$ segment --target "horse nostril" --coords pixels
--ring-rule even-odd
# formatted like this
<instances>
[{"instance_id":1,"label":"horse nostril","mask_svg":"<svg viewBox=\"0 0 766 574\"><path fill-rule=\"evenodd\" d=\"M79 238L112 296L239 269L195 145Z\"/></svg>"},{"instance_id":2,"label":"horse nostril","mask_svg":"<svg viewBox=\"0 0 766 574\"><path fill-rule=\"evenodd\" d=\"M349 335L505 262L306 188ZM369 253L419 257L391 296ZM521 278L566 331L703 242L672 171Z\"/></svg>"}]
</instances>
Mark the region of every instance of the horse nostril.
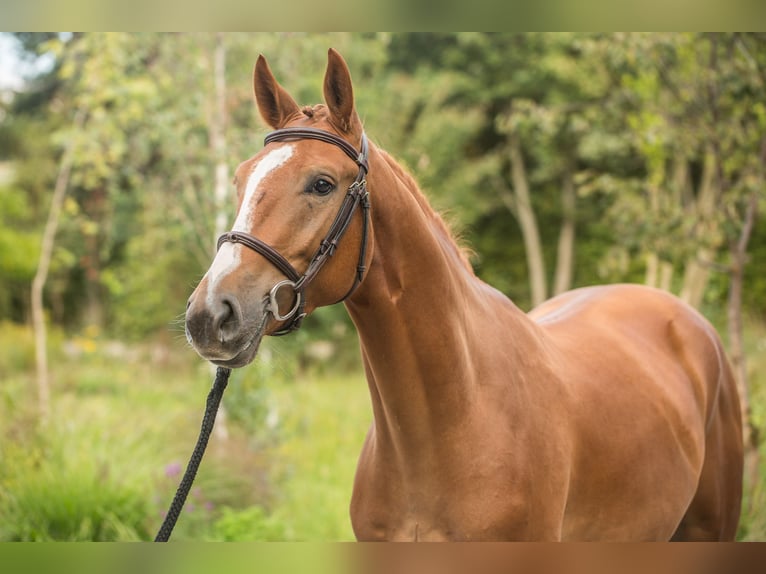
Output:
<instances>
[{"instance_id":1,"label":"horse nostril","mask_svg":"<svg viewBox=\"0 0 766 574\"><path fill-rule=\"evenodd\" d=\"M232 297L223 297L220 301L218 311L214 319L214 332L217 333L220 343L224 343L227 339L231 339L237 332L239 324L239 305L236 299Z\"/></svg>"},{"instance_id":2,"label":"horse nostril","mask_svg":"<svg viewBox=\"0 0 766 574\"><path fill-rule=\"evenodd\" d=\"M222 326L232 318L234 314L234 312L230 301L224 300L222 303L222 310L220 314L220 325Z\"/></svg>"},{"instance_id":3,"label":"horse nostril","mask_svg":"<svg viewBox=\"0 0 766 574\"><path fill-rule=\"evenodd\" d=\"M198 349L213 349L234 341L240 336L242 328L242 313L240 304L235 296L224 294L212 299L191 297L187 306L185 330L193 346Z\"/></svg>"}]
</instances>

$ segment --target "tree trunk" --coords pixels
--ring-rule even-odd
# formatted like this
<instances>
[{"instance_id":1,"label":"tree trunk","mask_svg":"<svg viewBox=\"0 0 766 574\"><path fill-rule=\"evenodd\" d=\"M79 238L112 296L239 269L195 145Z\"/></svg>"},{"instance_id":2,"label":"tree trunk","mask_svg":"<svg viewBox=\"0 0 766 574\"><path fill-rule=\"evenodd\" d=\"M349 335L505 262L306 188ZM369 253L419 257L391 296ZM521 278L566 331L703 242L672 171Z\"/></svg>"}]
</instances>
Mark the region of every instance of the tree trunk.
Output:
<instances>
[{"instance_id":1,"label":"tree trunk","mask_svg":"<svg viewBox=\"0 0 766 574\"><path fill-rule=\"evenodd\" d=\"M672 279L674 270L673 265L669 262L661 260L656 252L647 253L645 281L645 285L665 290L670 292L672 288Z\"/></svg>"},{"instance_id":2,"label":"tree trunk","mask_svg":"<svg viewBox=\"0 0 766 574\"><path fill-rule=\"evenodd\" d=\"M228 229L231 205L229 199L230 180L227 166L225 130L227 121L226 112L226 82L225 78L226 64L226 49L224 41L224 34L219 32L215 37L215 45L213 58L215 109L209 129L211 143L215 160L214 179L215 222L214 233L211 244L211 250L215 253L217 238ZM219 408L217 424L214 428L214 433L217 439L225 440L229 437L225 407L222 404ZM211 372L214 377L216 368L211 363Z\"/></svg>"},{"instance_id":3,"label":"tree trunk","mask_svg":"<svg viewBox=\"0 0 766 574\"><path fill-rule=\"evenodd\" d=\"M522 233L529 273L532 307L536 306L542 303L547 297L547 286L544 259L538 227L535 214L531 204L529 189L520 141L517 135L512 133L509 137L511 168L515 211Z\"/></svg>"},{"instance_id":4,"label":"tree trunk","mask_svg":"<svg viewBox=\"0 0 766 574\"><path fill-rule=\"evenodd\" d=\"M709 247L699 247L694 256L690 257L685 266L683 283L680 294L681 299L695 307L699 307L703 300L710 273L710 264L713 260L713 255ZM702 176L697 199L690 210L692 216L697 218L698 224L702 224L701 229L698 233L705 234L706 225L712 224L712 216L718 194L719 189L715 182L716 165L714 154L709 150L706 154Z\"/></svg>"},{"instance_id":5,"label":"tree trunk","mask_svg":"<svg viewBox=\"0 0 766 574\"><path fill-rule=\"evenodd\" d=\"M652 287L659 287L660 265L660 261L659 256L652 245L649 249L653 249L647 255L645 281L645 285ZM658 213L660 208L660 190L656 184L650 182L649 193L649 204L648 209L653 214Z\"/></svg>"},{"instance_id":6,"label":"tree trunk","mask_svg":"<svg viewBox=\"0 0 766 574\"><path fill-rule=\"evenodd\" d=\"M229 194L229 178L227 162L225 133L227 120L226 115L226 82L225 78L226 58L226 51L223 33L216 33L214 59L215 111L210 127L210 137L215 159L214 185L215 213L215 236L212 243L214 250L218 236L226 231L230 215Z\"/></svg>"},{"instance_id":7,"label":"tree trunk","mask_svg":"<svg viewBox=\"0 0 766 574\"><path fill-rule=\"evenodd\" d=\"M674 269L672 263L665 261L661 261L659 267L659 281L657 286L661 289L670 292L672 291L672 281L673 273Z\"/></svg>"},{"instance_id":8,"label":"tree trunk","mask_svg":"<svg viewBox=\"0 0 766 574\"><path fill-rule=\"evenodd\" d=\"M696 255L687 261L684 271L683 285L680 294L680 298L695 308L699 308L703 300L710 273L709 266L713 260L713 255L709 249L701 248L697 250Z\"/></svg>"},{"instance_id":9,"label":"tree trunk","mask_svg":"<svg viewBox=\"0 0 766 574\"><path fill-rule=\"evenodd\" d=\"M562 214L562 221L559 236L553 294L560 294L570 289L572 284L576 225L576 192L572 170L568 168L564 171L561 192Z\"/></svg>"},{"instance_id":10,"label":"tree trunk","mask_svg":"<svg viewBox=\"0 0 766 574\"><path fill-rule=\"evenodd\" d=\"M658 255L654 252L647 253L645 280L644 281L645 285L652 287L657 287L659 279L659 264L660 264Z\"/></svg>"},{"instance_id":11,"label":"tree trunk","mask_svg":"<svg viewBox=\"0 0 766 574\"><path fill-rule=\"evenodd\" d=\"M727 311L730 353L730 357L737 384L742 414L745 451L745 474L752 489L757 484L759 459L758 446L759 441L758 430L752 419L750 404L750 397L746 359L743 342L742 305L742 292L748 244L754 224L758 199L756 193L752 193L748 199L743 227L737 240L730 243L731 268L730 273L730 282Z\"/></svg>"},{"instance_id":12,"label":"tree trunk","mask_svg":"<svg viewBox=\"0 0 766 574\"><path fill-rule=\"evenodd\" d=\"M43 303L43 291L47 278L54 245L55 236L69 181L74 151L73 139L69 139L64 150L60 163L47 220L44 229L37 269L31 285L31 298L30 302L35 345L36 378L40 421L44 426L48 422L50 415L50 386L48 374L47 351L47 336ZM85 119L85 110L77 110L72 124L75 131L81 129Z\"/></svg>"}]
</instances>

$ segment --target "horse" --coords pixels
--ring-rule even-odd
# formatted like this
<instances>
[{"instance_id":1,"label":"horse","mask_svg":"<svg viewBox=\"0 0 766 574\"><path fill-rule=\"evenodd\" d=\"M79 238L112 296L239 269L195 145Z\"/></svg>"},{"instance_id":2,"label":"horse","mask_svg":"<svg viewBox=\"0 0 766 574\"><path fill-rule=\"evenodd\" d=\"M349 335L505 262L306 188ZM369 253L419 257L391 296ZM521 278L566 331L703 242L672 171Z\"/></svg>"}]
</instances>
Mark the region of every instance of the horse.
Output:
<instances>
[{"instance_id":1,"label":"horse","mask_svg":"<svg viewBox=\"0 0 766 574\"><path fill-rule=\"evenodd\" d=\"M734 378L719 336L703 315L665 291L629 284L584 287L559 295L527 313L476 276L464 252L407 171L390 154L368 140L355 107L351 75L342 55L330 48L323 84L324 104L301 107L277 81L263 55L258 57L253 76L255 102L262 118L272 129L262 150L236 168L237 214L231 231L222 235L212 264L189 298L186 314L186 337L200 356L219 366L238 368L251 363L264 336L290 333L315 309L342 301L356 327L374 418L359 456L350 504L351 525L357 540L472 540L591 541L734 540L741 506L743 454L741 414Z\"/></svg>"}]
</instances>

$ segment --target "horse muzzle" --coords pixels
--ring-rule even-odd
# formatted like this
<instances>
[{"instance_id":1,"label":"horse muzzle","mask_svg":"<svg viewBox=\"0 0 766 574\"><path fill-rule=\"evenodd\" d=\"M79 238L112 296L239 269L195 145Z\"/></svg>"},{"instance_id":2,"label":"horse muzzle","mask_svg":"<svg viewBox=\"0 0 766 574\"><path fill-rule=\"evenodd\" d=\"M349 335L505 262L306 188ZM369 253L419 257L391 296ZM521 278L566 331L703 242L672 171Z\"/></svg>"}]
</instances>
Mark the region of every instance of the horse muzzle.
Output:
<instances>
[{"instance_id":1,"label":"horse muzzle","mask_svg":"<svg viewBox=\"0 0 766 574\"><path fill-rule=\"evenodd\" d=\"M201 297L196 290L187 303L185 330L187 340L201 357L219 366L234 368L245 366L255 358L269 317L265 302L247 305L231 294L223 294L212 297Z\"/></svg>"}]
</instances>

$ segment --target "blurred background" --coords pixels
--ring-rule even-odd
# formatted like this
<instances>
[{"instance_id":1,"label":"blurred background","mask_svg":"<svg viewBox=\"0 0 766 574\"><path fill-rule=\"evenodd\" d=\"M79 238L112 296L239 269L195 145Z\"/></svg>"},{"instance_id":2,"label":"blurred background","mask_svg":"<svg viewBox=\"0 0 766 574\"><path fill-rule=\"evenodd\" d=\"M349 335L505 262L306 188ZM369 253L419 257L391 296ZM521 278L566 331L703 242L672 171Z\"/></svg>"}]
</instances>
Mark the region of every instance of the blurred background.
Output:
<instances>
[{"instance_id":1,"label":"blurred background","mask_svg":"<svg viewBox=\"0 0 766 574\"><path fill-rule=\"evenodd\" d=\"M0 38L0 540L149 540L158 529L195 441L213 371L187 346L182 327L186 299L211 262L218 236L235 218L232 179L237 164L257 152L267 131L253 106L251 74L258 53L266 56L277 78L301 104L319 103L328 47L338 48L348 62L355 84L356 105L370 138L408 167L432 202L471 251L476 273L526 310L558 292L590 284L627 281L652 285L676 293L714 322L726 343L746 410L747 474L740 540L766 539L766 516L759 434L766 421L766 228L759 217L766 209L766 34L275 33L64 33L1 33ZM319 310L291 337L265 341L256 363L234 372L202 471L173 536L180 540L352 540L348 509L355 464L372 416L354 329L340 305Z\"/></svg>"}]
</instances>

